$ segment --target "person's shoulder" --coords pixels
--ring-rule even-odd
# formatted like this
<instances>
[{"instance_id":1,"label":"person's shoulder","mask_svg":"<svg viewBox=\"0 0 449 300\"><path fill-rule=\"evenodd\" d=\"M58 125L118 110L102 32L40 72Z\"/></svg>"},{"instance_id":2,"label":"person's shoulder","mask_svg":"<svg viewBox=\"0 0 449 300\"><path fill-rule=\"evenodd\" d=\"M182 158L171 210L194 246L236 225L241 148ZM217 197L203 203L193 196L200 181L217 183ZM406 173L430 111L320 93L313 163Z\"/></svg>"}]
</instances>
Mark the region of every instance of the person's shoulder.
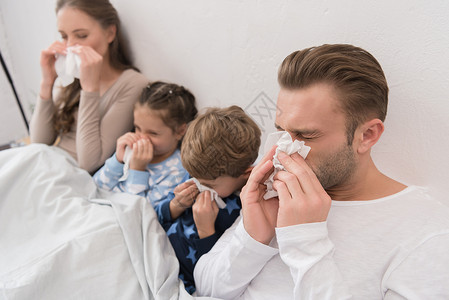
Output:
<instances>
[{"instance_id":1,"label":"person's shoulder","mask_svg":"<svg viewBox=\"0 0 449 300\"><path fill-rule=\"evenodd\" d=\"M169 156L166 160L166 162L171 162L169 163L175 162L179 162L180 164L181 160L181 153L179 149L176 149L173 153L173 154Z\"/></svg>"},{"instance_id":2,"label":"person's shoulder","mask_svg":"<svg viewBox=\"0 0 449 300\"><path fill-rule=\"evenodd\" d=\"M146 77L146 76L134 69L130 68L125 70L121 73L121 74L118 81L125 85L132 84L132 86L136 86L140 88L141 88L145 87L148 83L149 81Z\"/></svg>"},{"instance_id":3,"label":"person's shoulder","mask_svg":"<svg viewBox=\"0 0 449 300\"><path fill-rule=\"evenodd\" d=\"M443 210L449 209L449 206L443 204L435 198L431 191L428 187L419 186L415 185L410 185L400 192L392 196L400 199L404 199L409 202L418 203L418 205L422 205L423 203L427 204L426 206L438 207L442 207Z\"/></svg>"},{"instance_id":4,"label":"person's shoulder","mask_svg":"<svg viewBox=\"0 0 449 300\"><path fill-rule=\"evenodd\" d=\"M438 226L442 226L449 229L449 206L444 204L435 197L429 188L424 187L420 186L409 186L404 190L397 195L399 201L404 201L404 209L416 212L416 219L426 220L425 222L428 224L438 224Z\"/></svg>"},{"instance_id":5,"label":"person's shoulder","mask_svg":"<svg viewBox=\"0 0 449 300\"><path fill-rule=\"evenodd\" d=\"M172 171L175 170L181 170L185 171L184 167L183 167L181 158L180 151L181 150L177 149L171 155L161 162L159 164L163 165L164 167Z\"/></svg>"}]
</instances>

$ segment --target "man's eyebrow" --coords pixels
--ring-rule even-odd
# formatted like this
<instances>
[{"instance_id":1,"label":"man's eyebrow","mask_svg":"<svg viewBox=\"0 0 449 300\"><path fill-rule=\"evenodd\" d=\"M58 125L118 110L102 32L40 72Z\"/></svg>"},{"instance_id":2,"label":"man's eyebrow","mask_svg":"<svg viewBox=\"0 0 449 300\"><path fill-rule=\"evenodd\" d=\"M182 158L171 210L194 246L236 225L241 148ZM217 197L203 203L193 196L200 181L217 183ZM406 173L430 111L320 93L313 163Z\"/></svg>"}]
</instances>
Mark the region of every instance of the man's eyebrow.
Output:
<instances>
[{"instance_id":1,"label":"man's eyebrow","mask_svg":"<svg viewBox=\"0 0 449 300\"><path fill-rule=\"evenodd\" d=\"M314 135L319 133L319 131L317 130L309 129L305 129L303 130L291 130L292 133L299 135Z\"/></svg>"},{"instance_id":2,"label":"man's eyebrow","mask_svg":"<svg viewBox=\"0 0 449 300\"><path fill-rule=\"evenodd\" d=\"M295 129L289 130L284 129L279 125L275 123L275 128L278 130L284 131L288 131L296 135L314 135L319 133L319 131L318 130L310 129L305 129L299 130Z\"/></svg>"}]
</instances>

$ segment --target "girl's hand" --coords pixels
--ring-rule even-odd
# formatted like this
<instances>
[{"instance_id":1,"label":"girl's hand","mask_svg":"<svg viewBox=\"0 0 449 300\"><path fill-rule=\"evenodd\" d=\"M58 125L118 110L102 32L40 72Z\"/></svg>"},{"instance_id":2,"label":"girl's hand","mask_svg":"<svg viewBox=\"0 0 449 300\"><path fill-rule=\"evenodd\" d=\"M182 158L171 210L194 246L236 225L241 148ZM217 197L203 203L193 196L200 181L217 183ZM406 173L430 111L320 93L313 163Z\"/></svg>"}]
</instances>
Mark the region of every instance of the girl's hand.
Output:
<instances>
[{"instance_id":1,"label":"girl's hand","mask_svg":"<svg viewBox=\"0 0 449 300\"><path fill-rule=\"evenodd\" d=\"M66 55L66 47L63 43L59 41L55 41L46 49L41 51L40 59L40 63L42 76L41 86L40 97L45 100L51 99L52 91L53 84L57 77L57 74L55 68L56 54Z\"/></svg>"},{"instance_id":2,"label":"girl's hand","mask_svg":"<svg viewBox=\"0 0 449 300\"><path fill-rule=\"evenodd\" d=\"M194 220L198 233L200 239L210 236L215 233L215 221L218 215L219 209L215 201L211 201L211 195L209 191L206 191L199 194L192 208Z\"/></svg>"},{"instance_id":3,"label":"girl's hand","mask_svg":"<svg viewBox=\"0 0 449 300\"><path fill-rule=\"evenodd\" d=\"M116 157L119 163L124 163L124 155L126 146L127 146L132 149L134 143L135 143L139 140L139 136L136 133L130 132L127 133L118 138L116 146Z\"/></svg>"},{"instance_id":4,"label":"girl's hand","mask_svg":"<svg viewBox=\"0 0 449 300\"><path fill-rule=\"evenodd\" d=\"M196 184L192 181L188 181L190 182L185 182L177 186L174 190L175 197L171 200L169 206L172 219L176 219L178 217L188 208L192 206L198 194L198 190Z\"/></svg>"},{"instance_id":5,"label":"girl's hand","mask_svg":"<svg viewBox=\"0 0 449 300\"><path fill-rule=\"evenodd\" d=\"M88 46L77 45L73 47L72 51L79 55L81 61L80 68L80 83L83 90L89 92L96 92L100 90L100 78L102 67L103 61L103 57L92 48Z\"/></svg>"},{"instance_id":6,"label":"girl's hand","mask_svg":"<svg viewBox=\"0 0 449 300\"><path fill-rule=\"evenodd\" d=\"M144 171L146 170L147 166L153 158L153 146L151 142L148 138L142 138L133 144L132 149L133 150L132 155L130 162L130 169Z\"/></svg>"}]
</instances>

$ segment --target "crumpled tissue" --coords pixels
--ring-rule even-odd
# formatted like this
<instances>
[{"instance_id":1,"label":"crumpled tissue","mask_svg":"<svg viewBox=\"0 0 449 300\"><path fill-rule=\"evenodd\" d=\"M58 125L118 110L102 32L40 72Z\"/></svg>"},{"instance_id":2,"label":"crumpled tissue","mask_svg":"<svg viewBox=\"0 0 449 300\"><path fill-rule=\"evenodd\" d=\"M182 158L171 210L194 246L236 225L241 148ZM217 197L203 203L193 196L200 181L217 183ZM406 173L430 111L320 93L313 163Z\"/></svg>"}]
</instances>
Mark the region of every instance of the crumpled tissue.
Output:
<instances>
[{"instance_id":1,"label":"crumpled tissue","mask_svg":"<svg viewBox=\"0 0 449 300\"><path fill-rule=\"evenodd\" d=\"M311 147L305 145L303 141L293 140L288 132L284 131L280 131L270 134L267 138L264 148L265 153L269 151L273 145L277 145L276 151L273 157L273 161L274 171L270 176L264 183L267 187L267 191L264 195L264 200L279 196L278 193L273 188L273 179L276 174L281 170L285 170L284 166L280 162L278 158L279 152L283 152L290 155L296 152L300 155L305 159L311 149Z\"/></svg>"},{"instance_id":2,"label":"crumpled tissue","mask_svg":"<svg viewBox=\"0 0 449 300\"><path fill-rule=\"evenodd\" d=\"M64 55L56 54L55 69L59 79L63 87L67 86L73 82L75 78L80 78L80 68L81 60L78 54L77 54L72 51L73 47L68 47L66 50L68 55Z\"/></svg>"},{"instance_id":3,"label":"crumpled tissue","mask_svg":"<svg viewBox=\"0 0 449 300\"><path fill-rule=\"evenodd\" d=\"M196 185L200 193L204 191L209 191L211 194L211 200L216 202L218 207L221 209L225 208L226 206L226 204L218 194L215 190L203 185L195 178L192 178L186 181L187 182L193 181Z\"/></svg>"},{"instance_id":4,"label":"crumpled tissue","mask_svg":"<svg viewBox=\"0 0 449 300\"><path fill-rule=\"evenodd\" d=\"M130 160L132 156L132 150L130 147L126 146L125 149L125 151L123 159L124 164L123 169L123 174L121 178L119 178L119 181L124 181L128 178L129 172L129 166Z\"/></svg>"}]
</instances>

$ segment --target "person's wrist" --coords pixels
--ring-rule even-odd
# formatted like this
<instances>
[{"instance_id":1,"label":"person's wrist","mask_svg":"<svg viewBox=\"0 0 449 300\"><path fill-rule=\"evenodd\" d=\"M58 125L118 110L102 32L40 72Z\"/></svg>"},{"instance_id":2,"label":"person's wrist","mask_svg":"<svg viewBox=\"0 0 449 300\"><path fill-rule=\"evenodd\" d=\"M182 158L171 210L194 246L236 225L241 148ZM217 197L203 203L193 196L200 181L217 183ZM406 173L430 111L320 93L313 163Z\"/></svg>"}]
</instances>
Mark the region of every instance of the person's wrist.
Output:
<instances>
[{"instance_id":1,"label":"person's wrist","mask_svg":"<svg viewBox=\"0 0 449 300\"><path fill-rule=\"evenodd\" d=\"M179 200L176 196L172 201L175 203L173 204L180 208L184 210L190 207L191 206L186 205L179 201Z\"/></svg>"},{"instance_id":2,"label":"person's wrist","mask_svg":"<svg viewBox=\"0 0 449 300\"><path fill-rule=\"evenodd\" d=\"M175 219L181 215L185 210L185 208L180 208L182 207L177 206L174 200L175 199L172 199L169 204L169 208L170 214L173 220L174 219Z\"/></svg>"},{"instance_id":3,"label":"person's wrist","mask_svg":"<svg viewBox=\"0 0 449 300\"><path fill-rule=\"evenodd\" d=\"M99 82L95 83L96 82L90 82L88 83L82 82L81 85L83 91L88 92L99 92L100 88L100 86Z\"/></svg>"},{"instance_id":4,"label":"person's wrist","mask_svg":"<svg viewBox=\"0 0 449 300\"><path fill-rule=\"evenodd\" d=\"M206 238L214 234L215 232L215 230L214 229L204 230L198 229L198 235L200 239Z\"/></svg>"},{"instance_id":5,"label":"person's wrist","mask_svg":"<svg viewBox=\"0 0 449 300\"><path fill-rule=\"evenodd\" d=\"M145 164L146 165L140 164L130 163L130 169L138 171L146 171L146 169L147 165Z\"/></svg>"},{"instance_id":6,"label":"person's wrist","mask_svg":"<svg viewBox=\"0 0 449 300\"><path fill-rule=\"evenodd\" d=\"M46 100L50 100L52 96L53 82L50 82L43 80L41 83L40 87L40 91L39 95L41 99Z\"/></svg>"},{"instance_id":7,"label":"person's wrist","mask_svg":"<svg viewBox=\"0 0 449 300\"><path fill-rule=\"evenodd\" d=\"M245 230L252 238L260 243L267 245L269 245L269 244L275 235L275 230L273 227L272 230L266 229L260 229L256 226L252 226L246 222L245 221L245 217L243 217L243 225Z\"/></svg>"}]
</instances>

